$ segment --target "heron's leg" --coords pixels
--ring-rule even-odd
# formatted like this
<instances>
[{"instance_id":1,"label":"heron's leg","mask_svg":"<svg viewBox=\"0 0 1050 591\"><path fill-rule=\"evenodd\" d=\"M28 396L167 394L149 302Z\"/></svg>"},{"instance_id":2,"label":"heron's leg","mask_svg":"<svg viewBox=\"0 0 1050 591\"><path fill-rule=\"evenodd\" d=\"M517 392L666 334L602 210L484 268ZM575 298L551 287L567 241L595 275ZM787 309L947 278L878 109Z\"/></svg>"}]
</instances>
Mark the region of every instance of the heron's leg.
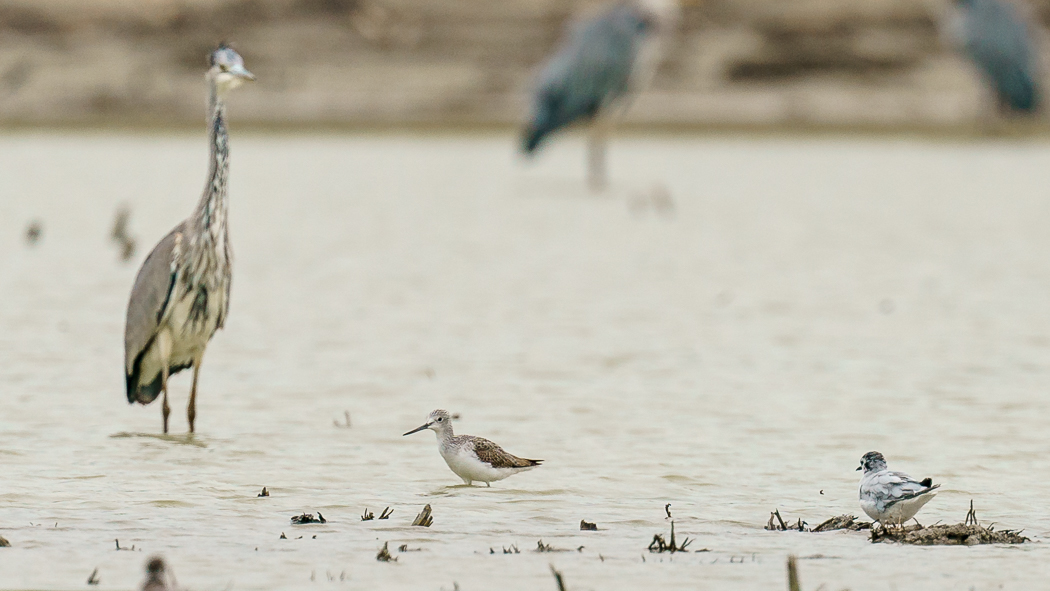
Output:
<instances>
[{"instance_id":1,"label":"heron's leg","mask_svg":"<svg viewBox=\"0 0 1050 591\"><path fill-rule=\"evenodd\" d=\"M201 364L202 356L197 356L194 361L193 366L193 376L191 390L187 412L189 428L189 433L194 433L194 425L196 413L195 408L195 403L200 365Z\"/></svg>"},{"instance_id":2,"label":"heron's leg","mask_svg":"<svg viewBox=\"0 0 1050 591\"><path fill-rule=\"evenodd\" d=\"M491 487L491 483L490 482L486 482L486 485L487 487Z\"/></svg>"},{"instance_id":3,"label":"heron's leg","mask_svg":"<svg viewBox=\"0 0 1050 591\"><path fill-rule=\"evenodd\" d=\"M594 191L600 191L605 189L607 185L606 158L606 151L608 135L608 124L600 118L592 123L589 136L588 153L588 179L590 188Z\"/></svg>"},{"instance_id":4,"label":"heron's leg","mask_svg":"<svg viewBox=\"0 0 1050 591\"><path fill-rule=\"evenodd\" d=\"M168 434L168 420L170 413L170 409L167 397L167 382L169 375L169 369L171 346L171 339L168 330L162 330L157 338L161 363L162 383L162 390L163 394L162 403L163 429L164 434Z\"/></svg>"}]
</instances>

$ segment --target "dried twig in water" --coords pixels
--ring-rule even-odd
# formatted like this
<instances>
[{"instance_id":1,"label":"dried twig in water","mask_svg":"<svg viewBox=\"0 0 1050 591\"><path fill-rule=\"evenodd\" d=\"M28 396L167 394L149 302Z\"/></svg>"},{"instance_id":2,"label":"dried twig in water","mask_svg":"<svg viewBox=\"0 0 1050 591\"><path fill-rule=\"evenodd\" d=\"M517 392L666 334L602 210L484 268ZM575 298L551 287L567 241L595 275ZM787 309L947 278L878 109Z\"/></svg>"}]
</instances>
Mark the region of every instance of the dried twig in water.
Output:
<instances>
[{"instance_id":1,"label":"dried twig in water","mask_svg":"<svg viewBox=\"0 0 1050 591\"><path fill-rule=\"evenodd\" d=\"M130 548L125 547L121 547L119 543L119 539L115 539L116 550L119 551L135 551L135 547L134 543Z\"/></svg>"},{"instance_id":2,"label":"dried twig in water","mask_svg":"<svg viewBox=\"0 0 1050 591\"><path fill-rule=\"evenodd\" d=\"M351 421L350 414L347 409L344 413L345 423L339 423L337 419L333 419L333 425L338 428L346 428L348 429L352 427Z\"/></svg>"},{"instance_id":3,"label":"dried twig in water","mask_svg":"<svg viewBox=\"0 0 1050 591\"><path fill-rule=\"evenodd\" d=\"M283 531L279 539L287 539L286 535Z\"/></svg>"},{"instance_id":4,"label":"dried twig in water","mask_svg":"<svg viewBox=\"0 0 1050 591\"><path fill-rule=\"evenodd\" d=\"M392 515L393 511L388 507L386 507L378 518L378 519L382 520L387 519Z\"/></svg>"},{"instance_id":5,"label":"dried twig in water","mask_svg":"<svg viewBox=\"0 0 1050 591\"><path fill-rule=\"evenodd\" d=\"M136 246L136 241L128 232L128 221L130 217L130 209L125 205L123 205L117 210L111 234L111 238L116 245L120 248L122 261L127 261L131 259L134 254Z\"/></svg>"},{"instance_id":6,"label":"dried twig in water","mask_svg":"<svg viewBox=\"0 0 1050 591\"><path fill-rule=\"evenodd\" d=\"M427 504L414 520L411 525L416 526L430 527L433 522L431 504Z\"/></svg>"},{"instance_id":7,"label":"dried twig in water","mask_svg":"<svg viewBox=\"0 0 1050 591\"><path fill-rule=\"evenodd\" d=\"M688 544L693 542L686 537L680 545L677 544L675 534L674 523L672 520L671 525L670 541L665 541L662 535L656 534L648 547L649 551L658 553L667 552L678 552L685 551Z\"/></svg>"},{"instance_id":8,"label":"dried twig in water","mask_svg":"<svg viewBox=\"0 0 1050 591\"><path fill-rule=\"evenodd\" d=\"M563 578L561 573L554 568L553 565L549 565L552 573L554 575L557 585L559 591L566 591L566 589Z\"/></svg>"},{"instance_id":9,"label":"dried twig in water","mask_svg":"<svg viewBox=\"0 0 1050 591\"><path fill-rule=\"evenodd\" d=\"M401 552L418 552L423 550L420 548L409 548L408 544L402 544L402 545L398 547L398 551Z\"/></svg>"},{"instance_id":10,"label":"dried twig in water","mask_svg":"<svg viewBox=\"0 0 1050 591\"><path fill-rule=\"evenodd\" d=\"M305 513L305 512L301 515L291 517L291 522L293 525L297 525L317 523L327 523L327 521L320 512L318 512L316 519L313 514Z\"/></svg>"},{"instance_id":11,"label":"dried twig in water","mask_svg":"<svg viewBox=\"0 0 1050 591\"><path fill-rule=\"evenodd\" d=\"M384 545L378 553L376 557L377 561L386 562L397 561L397 557L392 557L388 550L388 542L384 542Z\"/></svg>"},{"instance_id":12,"label":"dried twig in water","mask_svg":"<svg viewBox=\"0 0 1050 591\"><path fill-rule=\"evenodd\" d=\"M789 591L801 591L800 585L798 577L796 556L790 555L788 558L787 563L788 583Z\"/></svg>"},{"instance_id":13,"label":"dried twig in water","mask_svg":"<svg viewBox=\"0 0 1050 591\"><path fill-rule=\"evenodd\" d=\"M260 494L257 495L257 497L268 497L271 495L270 494L265 486L264 486Z\"/></svg>"},{"instance_id":14,"label":"dried twig in water","mask_svg":"<svg viewBox=\"0 0 1050 591\"><path fill-rule=\"evenodd\" d=\"M94 586L98 585L100 581L98 577L98 568L96 567L88 578L87 583L89 585Z\"/></svg>"},{"instance_id":15,"label":"dried twig in water","mask_svg":"<svg viewBox=\"0 0 1050 591\"><path fill-rule=\"evenodd\" d=\"M670 510L671 503L668 503L665 505L666 519L671 519L672 517Z\"/></svg>"},{"instance_id":16,"label":"dried twig in water","mask_svg":"<svg viewBox=\"0 0 1050 591\"><path fill-rule=\"evenodd\" d=\"M1 536L0 537L0 547L10 547L11 545L9 541L5 538Z\"/></svg>"},{"instance_id":17,"label":"dried twig in water","mask_svg":"<svg viewBox=\"0 0 1050 591\"><path fill-rule=\"evenodd\" d=\"M799 518L796 524L787 525L781 516L778 509L770 514L770 517L764 529L772 531L785 531L789 530L806 531L806 525L808 524ZM775 519L777 523L773 523Z\"/></svg>"},{"instance_id":18,"label":"dried twig in water","mask_svg":"<svg viewBox=\"0 0 1050 591\"><path fill-rule=\"evenodd\" d=\"M367 506L364 512L361 517L361 521L366 521L373 520L374 518L374 514L368 510Z\"/></svg>"},{"instance_id":19,"label":"dried twig in water","mask_svg":"<svg viewBox=\"0 0 1050 591\"><path fill-rule=\"evenodd\" d=\"M973 504L972 498L970 502L970 507L968 512L965 518L964 525L979 525L977 520L976 515Z\"/></svg>"},{"instance_id":20,"label":"dried twig in water","mask_svg":"<svg viewBox=\"0 0 1050 591\"><path fill-rule=\"evenodd\" d=\"M597 531L597 527L595 523L589 522L585 520L581 520L580 527L581 531Z\"/></svg>"}]
</instances>

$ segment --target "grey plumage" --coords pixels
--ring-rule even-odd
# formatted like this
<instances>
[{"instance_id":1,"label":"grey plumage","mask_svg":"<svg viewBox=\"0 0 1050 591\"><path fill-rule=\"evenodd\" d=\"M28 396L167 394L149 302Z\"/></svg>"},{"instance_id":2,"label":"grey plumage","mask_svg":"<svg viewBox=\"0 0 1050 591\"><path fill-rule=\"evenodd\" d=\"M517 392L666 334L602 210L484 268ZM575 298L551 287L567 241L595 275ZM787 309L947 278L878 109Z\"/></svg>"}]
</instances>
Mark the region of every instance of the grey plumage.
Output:
<instances>
[{"instance_id":1,"label":"grey plumage","mask_svg":"<svg viewBox=\"0 0 1050 591\"><path fill-rule=\"evenodd\" d=\"M956 42L979 70L994 90L1001 106L1005 110L1024 112L1035 111L1040 105L1041 93L1035 56L1036 51L1028 23L1014 6L1005 0L955 0L956 14Z\"/></svg>"},{"instance_id":2,"label":"grey plumage","mask_svg":"<svg viewBox=\"0 0 1050 591\"><path fill-rule=\"evenodd\" d=\"M889 470L885 459L881 453L874 451L863 455L858 470L863 470L859 491L860 505L867 515L883 525L907 522L936 494L935 490L941 485L932 483L932 479L928 478L919 481L902 472Z\"/></svg>"},{"instance_id":3,"label":"grey plumage","mask_svg":"<svg viewBox=\"0 0 1050 591\"><path fill-rule=\"evenodd\" d=\"M164 432L168 431L167 377L189 367L195 368L187 414L190 432L194 431L197 379L204 350L215 331L223 327L228 310L232 258L227 229L228 136L225 120L224 98L227 92L254 76L244 68L242 57L226 46L220 46L211 56L211 67L208 71L210 167L206 187L193 214L178 225L154 247L139 270L129 299L125 332L125 362L126 392L129 403L149 404L164 392L163 408Z\"/></svg>"},{"instance_id":4,"label":"grey plumage","mask_svg":"<svg viewBox=\"0 0 1050 591\"><path fill-rule=\"evenodd\" d=\"M635 5L624 3L614 6L590 20L579 23L543 69L534 95L532 116L523 139L523 150L531 154L549 134L574 122L591 120L604 108L627 93L643 37L653 26L652 19Z\"/></svg>"}]
</instances>

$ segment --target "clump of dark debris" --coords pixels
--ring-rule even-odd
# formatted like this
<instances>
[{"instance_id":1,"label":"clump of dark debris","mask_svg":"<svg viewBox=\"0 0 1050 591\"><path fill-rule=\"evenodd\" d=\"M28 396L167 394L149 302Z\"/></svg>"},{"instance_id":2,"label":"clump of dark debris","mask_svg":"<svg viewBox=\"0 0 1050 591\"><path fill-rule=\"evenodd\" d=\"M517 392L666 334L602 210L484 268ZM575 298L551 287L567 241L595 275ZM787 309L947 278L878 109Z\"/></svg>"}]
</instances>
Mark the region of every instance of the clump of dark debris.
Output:
<instances>
[{"instance_id":1,"label":"clump of dark debris","mask_svg":"<svg viewBox=\"0 0 1050 591\"><path fill-rule=\"evenodd\" d=\"M764 529L771 531L821 532L839 530L859 531L871 528L872 523L868 522L858 521L856 516L846 514L833 517L822 522L814 528L809 527L808 523L800 518L790 523L785 522L778 509L772 512Z\"/></svg>"},{"instance_id":2,"label":"clump of dark debris","mask_svg":"<svg viewBox=\"0 0 1050 591\"><path fill-rule=\"evenodd\" d=\"M686 551L686 547L693 541L686 537L679 546L676 541L674 523L672 520L669 542L660 534L655 534L647 549L651 552L659 553L668 552L679 552Z\"/></svg>"},{"instance_id":3,"label":"clump of dark debris","mask_svg":"<svg viewBox=\"0 0 1050 591\"><path fill-rule=\"evenodd\" d=\"M979 524L971 499L969 510L963 523L951 525L936 524L925 528L919 524L902 527L882 527L872 530L871 541L875 543L890 541L907 544L920 545L965 545L969 546L983 544L1018 544L1029 542L1029 538L1021 535L1021 530L994 530L994 523L986 527Z\"/></svg>"},{"instance_id":4,"label":"clump of dark debris","mask_svg":"<svg viewBox=\"0 0 1050 591\"><path fill-rule=\"evenodd\" d=\"M381 562L386 562L397 561L397 558L392 556L389 552L388 547L388 542L384 542L384 545L377 554L376 559Z\"/></svg>"},{"instance_id":5,"label":"clump of dark debris","mask_svg":"<svg viewBox=\"0 0 1050 591\"><path fill-rule=\"evenodd\" d=\"M820 532L842 530L856 531L869 529L873 526L871 522L857 521L857 517L852 515L845 514L839 516L833 517L823 522L811 530L813 532Z\"/></svg>"},{"instance_id":6,"label":"clump of dark debris","mask_svg":"<svg viewBox=\"0 0 1050 591\"><path fill-rule=\"evenodd\" d=\"M319 511L316 518L313 514L305 513L305 512L301 515L293 516L291 519L291 524L296 525L319 523L327 523L327 521Z\"/></svg>"},{"instance_id":7,"label":"clump of dark debris","mask_svg":"<svg viewBox=\"0 0 1050 591\"><path fill-rule=\"evenodd\" d=\"M581 531L597 531L598 529L596 524L591 522L587 522L586 520L581 520L580 527Z\"/></svg>"},{"instance_id":8,"label":"clump of dark debris","mask_svg":"<svg viewBox=\"0 0 1050 591\"><path fill-rule=\"evenodd\" d=\"M259 497L268 497L271 495L270 494L266 487L263 487L262 491L257 495L257 499Z\"/></svg>"},{"instance_id":9,"label":"clump of dark debris","mask_svg":"<svg viewBox=\"0 0 1050 591\"><path fill-rule=\"evenodd\" d=\"M9 547L11 546L10 542L6 539L4 537L0 536L0 547Z\"/></svg>"},{"instance_id":10,"label":"clump of dark debris","mask_svg":"<svg viewBox=\"0 0 1050 591\"><path fill-rule=\"evenodd\" d=\"M1030 541L1020 530L994 530L994 524L985 527L979 524L971 501L969 510L963 523L952 525L937 524L929 526L923 526L917 522L913 525L886 527L882 525L876 528L872 522L858 521L854 515L842 515L830 518L813 528L808 527L807 523L800 519L793 523L787 524L776 509L772 514L764 529L774 531L824 532L838 530L858 531L863 530L870 530L872 543L893 542L916 545L967 545L990 544L1018 544Z\"/></svg>"}]
</instances>

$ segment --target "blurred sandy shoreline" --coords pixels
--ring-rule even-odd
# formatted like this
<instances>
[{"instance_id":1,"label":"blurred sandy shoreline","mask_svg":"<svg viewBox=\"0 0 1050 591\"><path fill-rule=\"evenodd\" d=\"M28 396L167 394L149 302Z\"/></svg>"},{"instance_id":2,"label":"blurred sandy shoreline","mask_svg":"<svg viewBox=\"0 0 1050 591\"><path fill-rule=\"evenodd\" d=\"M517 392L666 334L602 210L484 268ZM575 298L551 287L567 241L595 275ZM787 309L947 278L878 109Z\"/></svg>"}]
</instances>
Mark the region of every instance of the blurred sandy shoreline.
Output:
<instances>
[{"instance_id":1,"label":"blurred sandy shoreline","mask_svg":"<svg viewBox=\"0 0 1050 591\"><path fill-rule=\"evenodd\" d=\"M265 129L337 130L462 128L471 129L510 129L524 117L531 78L570 17L594 2L579 0L165 0L0 0L0 129L31 127L198 127L203 119L203 70L208 49L227 39L241 51L261 82L236 98L230 114L238 126ZM628 111L626 124L631 128L683 132L748 132L773 129L797 132L906 132L960 135L983 134L978 115L988 106L974 72L942 43L936 19L944 1L870 0L710 0L685 2L679 29L669 43L669 56L651 86ZM1050 129L1045 119L1027 122L1006 133L1041 134Z\"/></svg>"}]
</instances>

